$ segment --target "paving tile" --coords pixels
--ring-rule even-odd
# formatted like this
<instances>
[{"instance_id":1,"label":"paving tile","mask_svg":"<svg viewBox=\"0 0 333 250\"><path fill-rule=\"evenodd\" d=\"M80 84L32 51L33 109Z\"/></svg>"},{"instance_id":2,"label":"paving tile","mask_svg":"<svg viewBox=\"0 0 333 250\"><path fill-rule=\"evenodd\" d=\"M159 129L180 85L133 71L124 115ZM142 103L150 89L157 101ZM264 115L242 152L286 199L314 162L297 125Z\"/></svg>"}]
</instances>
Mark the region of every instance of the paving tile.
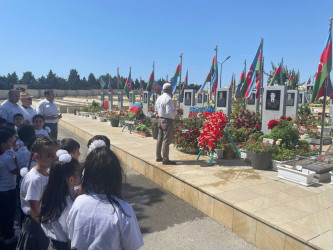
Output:
<instances>
[{"instance_id":1,"label":"paving tile","mask_svg":"<svg viewBox=\"0 0 333 250\"><path fill-rule=\"evenodd\" d=\"M250 213L252 213L263 209L261 208L260 208L246 201L244 202L235 203L234 206L240 209L245 212Z\"/></svg>"},{"instance_id":2,"label":"paving tile","mask_svg":"<svg viewBox=\"0 0 333 250\"><path fill-rule=\"evenodd\" d=\"M292 200L297 199L294 197L290 196L285 193L281 192L280 192L258 198L249 200L247 202L261 209L265 209L271 207L285 203Z\"/></svg>"},{"instance_id":3,"label":"paving tile","mask_svg":"<svg viewBox=\"0 0 333 250\"><path fill-rule=\"evenodd\" d=\"M153 171L154 167L149 164L146 163L145 166L146 171L145 172L145 176L152 181L154 181L153 176Z\"/></svg>"},{"instance_id":4,"label":"paving tile","mask_svg":"<svg viewBox=\"0 0 333 250\"><path fill-rule=\"evenodd\" d=\"M282 233L273 228L266 225L258 221L257 223L256 240L256 246L257 246L262 249L273 250L275 250L284 249L285 241L285 234Z\"/></svg>"},{"instance_id":5,"label":"paving tile","mask_svg":"<svg viewBox=\"0 0 333 250\"><path fill-rule=\"evenodd\" d=\"M181 181L175 178L174 177L172 189L172 193L176 195L178 197L182 199L184 199L184 183Z\"/></svg>"},{"instance_id":6,"label":"paving tile","mask_svg":"<svg viewBox=\"0 0 333 250\"><path fill-rule=\"evenodd\" d=\"M331 231L326 232L315 238L309 241L309 243L319 248L324 249L333 249L333 230L329 230Z\"/></svg>"},{"instance_id":7,"label":"paving tile","mask_svg":"<svg viewBox=\"0 0 333 250\"><path fill-rule=\"evenodd\" d=\"M200 191L196 189L189 185L185 184L184 189L184 195L185 201L189 203L189 204L198 209L199 192Z\"/></svg>"},{"instance_id":8,"label":"paving tile","mask_svg":"<svg viewBox=\"0 0 333 250\"><path fill-rule=\"evenodd\" d=\"M315 194L310 196L302 198L292 201L286 203L287 206L293 207L301 211L307 212L308 213L312 213L328 208L333 206L333 199L327 199L327 198L323 196L319 196L318 194Z\"/></svg>"},{"instance_id":9,"label":"paving tile","mask_svg":"<svg viewBox=\"0 0 333 250\"><path fill-rule=\"evenodd\" d=\"M262 195L267 195L280 192L281 191L288 189L290 187L286 184L277 182L278 181L274 181L260 185L250 186L248 188Z\"/></svg>"},{"instance_id":10,"label":"paving tile","mask_svg":"<svg viewBox=\"0 0 333 250\"><path fill-rule=\"evenodd\" d=\"M233 222L233 215L234 209L230 206L217 200L214 201L214 206L213 217L214 219L222 224L228 228L232 230Z\"/></svg>"},{"instance_id":11,"label":"paving tile","mask_svg":"<svg viewBox=\"0 0 333 250\"><path fill-rule=\"evenodd\" d=\"M161 186L163 186L163 172L160 170L156 168L154 168L153 171L153 181L157 184Z\"/></svg>"},{"instance_id":12,"label":"paving tile","mask_svg":"<svg viewBox=\"0 0 333 250\"><path fill-rule=\"evenodd\" d=\"M297 220L307 215L307 213L303 212L291 207L289 207L285 205L280 205L254 212L253 214L258 217L262 219L266 222L271 223L275 225L280 225Z\"/></svg>"},{"instance_id":13,"label":"paving tile","mask_svg":"<svg viewBox=\"0 0 333 250\"><path fill-rule=\"evenodd\" d=\"M214 205L214 198L204 193L199 191L198 204L198 209L210 217L213 217Z\"/></svg>"},{"instance_id":14,"label":"paving tile","mask_svg":"<svg viewBox=\"0 0 333 250\"><path fill-rule=\"evenodd\" d=\"M163 188L170 192L172 192L173 183L174 179L175 178L170 175L166 173L163 173L162 182L163 180Z\"/></svg>"},{"instance_id":15,"label":"paving tile","mask_svg":"<svg viewBox=\"0 0 333 250\"><path fill-rule=\"evenodd\" d=\"M317 234L313 232L308 228L305 228L300 225L296 224L294 220L293 222L287 223L279 226L280 229L292 236L296 238L305 242L317 236Z\"/></svg>"},{"instance_id":16,"label":"paving tile","mask_svg":"<svg viewBox=\"0 0 333 250\"><path fill-rule=\"evenodd\" d=\"M219 193L215 195L217 197L229 203L233 204L252 199L260 197L260 194L257 193L246 188L240 188L242 189L238 189L230 191Z\"/></svg>"},{"instance_id":17,"label":"paving tile","mask_svg":"<svg viewBox=\"0 0 333 250\"><path fill-rule=\"evenodd\" d=\"M296 187L290 187L287 189L283 191L281 191L291 196L293 196L299 198L305 197L308 196L313 195L313 193L309 191L303 189L299 187L299 185Z\"/></svg>"},{"instance_id":18,"label":"paving tile","mask_svg":"<svg viewBox=\"0 0 333 250\"><path fill-rule=\"evenodd\" d=\"M243 238L252 243L255 244L256 238L256 233L257 221L249 216L239 211L235 210L234 209L233 224L233 232L234 232L239 235Z\"/></svg>"},{"instance_id":19,"label":"paving tile","mask_svg":"<svg viewBox=\"0 0 333 250\"><path fill-rule=\"evenodd\" d=\"M288 250L311 250L314 248L311 248L303 243L303 242L298 241L288 236L286 236L285 244L285 248L283 249Z\"/></svg>"}]
</instances>

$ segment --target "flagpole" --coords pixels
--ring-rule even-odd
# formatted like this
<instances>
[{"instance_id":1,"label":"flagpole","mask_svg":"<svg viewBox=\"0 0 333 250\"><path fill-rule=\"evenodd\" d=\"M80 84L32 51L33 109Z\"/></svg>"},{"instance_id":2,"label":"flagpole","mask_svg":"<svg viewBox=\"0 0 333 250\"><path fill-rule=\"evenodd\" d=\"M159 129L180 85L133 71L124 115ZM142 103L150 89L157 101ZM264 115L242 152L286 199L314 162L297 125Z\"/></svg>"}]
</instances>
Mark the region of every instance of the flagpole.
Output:
<instances>
[{"instance_id":1,"label":"flagpole","mask_svg":"<svg viewBox=\"0 0 333 250\"><path fill-rule=\"evenodd\" d=\"M325 122L326 109L326 105L327 89L329 74L325 81L324 86L324 97L323 104L322 117L321 132L320 149L319 154L321 154L322 153L323 139L324 126ZM331 32L332 26L333 18L330 18L329 21L329 33Z\"/></svg>"},{"instance_id":2,"label":"flagpole","mask_svg":"<svg viewBox=\"0 0 333 250\"><path fill-rule=\"evenodd\" d=\"M281 65L280 78L280 85L282 85L282 80L283 72L282 74L283 70L283 58L282 56Z\"/></svg>"},{"instance_id":3,"label":"flagpole","mask_svg":"<svg viewBox=\"0 0 333 250\"><path fill-rule=\"evenodd\" d=\"M216 51L215 57L216 63L215 61L216 65L216 69L214 70L218 70L218 65L217 61L218 63L217 59L218 45L215 45L217 46L213 49ZM215 92L214 101L216 101L216 94ZM212 79L212 73L211 75L211 81ZM218 74L217 77L216 82L218 79ZM211 88L211 92L212 94L212 90ZM213 87L214 89L214 86Z\"/></svg>"},{"instance_id":4,"label":"flagpole","mask_svg":"<svg viewBox=\"0 0 333 250\"><path fill-rule=\"evenodd\" d=\"M155 75L155 61L153 61L153 77L152 81L153 79L152 84L153 96L155 92L154 87L155 89L154 85L154 81L155 77L154 79ZM154 103L153 104L154 106Z\"/></svg>"},{"instance_id":5,"label":"flagpole","mask_svg":"<svg viewBox=\"0 0 333 250\"><path fill-rule=\"evenodd\" d=\"M259 78L260 76L259 83L259 89L256 91L259 91L259 106L261 110L260 113L261 111L261 118L262 116L262 108L260 104L261 104L262 101L263 103L263 74L264 64L263 66L264 61L263 46L264 40L265 39L261 38L261 50L260 73Z\"/></svg>"},{"instance_id":6,"label":"flagpole","mask_svg":"<svg viewBox=\"0 0 333 250\"><path fill-rule=\"evenodd\" d=\"M141 92L143 88L142 82L142 78L140 75L140 104L142 100L142 92Z\"/></svg>"},{"instance_id":7,"label":"flagpole","mask_svg":"<svg viewBox=\"0 0 333 250\"><path fill-rule=\"evenodd\" d=\"M245 76L244 74L245 80L241 89L240 90L240 95L241 99L243 96L241 94L242 89L246 83L246 60L245 58L244 65L244 70ZM244 97L244 107L246 107L246 102Z\"/></svg>"},{"instance_id":8,"label":"flagpole","mask_svg":"<svg viewBox=\"0 0 333 250\"><path fill-rule=\"evenodd\" d=\"M120 88L119 87L119 80L118 76L120 76L119 73L119 67L117 67L117 81L118 93Z\"/></svg>"},{"instance_id":9,"label":"flagpole","mask_svg":"<svg viewBox=\"0 0 333 250\"><path fill-rule=\"evenodd\" d=\"M166 76L166 82L168 82L168 73Z\"/></svg>"},{"instance_id":10,"label":"flagpole","mask_svg":"<svg viewBox=\"0 0 333 250\"><path fill-rule=\"evenodd\" d=\"M181 53L180 56L180 73L179 77L180 75L179 80L179 86L178 101L178 105L180 108L180 98L179 100L181 89L181 79L182 65L182 59L183 53Z\"/></svg>"},{"instance_id":11,"label":"flagpole","mask_svg":"<svg viewBox=\"0 0 333 250\"><path fill-rule=\"evenodd\" d=\"M109 92L111 92L111 84L110 73L109 76Z\"/></svg>"}]
</instances>

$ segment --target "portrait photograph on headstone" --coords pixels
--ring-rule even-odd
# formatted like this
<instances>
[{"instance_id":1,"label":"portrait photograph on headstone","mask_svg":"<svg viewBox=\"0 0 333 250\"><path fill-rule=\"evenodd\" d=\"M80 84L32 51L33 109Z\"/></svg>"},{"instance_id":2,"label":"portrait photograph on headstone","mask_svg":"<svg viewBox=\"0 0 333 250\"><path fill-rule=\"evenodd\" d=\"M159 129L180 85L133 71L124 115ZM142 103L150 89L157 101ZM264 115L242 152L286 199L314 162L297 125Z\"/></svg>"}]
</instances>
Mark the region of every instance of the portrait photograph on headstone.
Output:
<instances>
[{"instance_id":1,"label":"portrait photograph on headstone","mask_svg":"<svg viewBox=\"0 0 333 250\"><path fill-rule=\"evenodd\" d=\"M118 102L122 101L121 100L121 93L118 93Z\"/></svg>"},{"instance_id":2,"label":"portrait photograph on headstone","mask_svg":"<svg viewBox=\"0 0 333 250\"><path fill-rule=\"evenodd\" d=\"M254 94L253 92L247 100L247 104L250 105L255 105L255 92Z\"/></svg>"},{"instance_id":3,"label":"portrait photograph on headstone","mask_svg":"<svg viewBox=\"0 0 333 250\"><path fill-rule=\"evenodd\" d=\"M133 94L131 93L129 93L129 101L132 102L133 102Z\"/></svg>"},{"instance_id":4,"label":"portrait photograph on headstone","mask_svg":"<svg viewBox=\"0 0 333 250\"><path fill-rule=\"evenodd\" d=\"M183 103L187 106L191 106L191 93L187 92L185 94L185 103Z\"/></svg>"},{"instance_id":5,"label":"portrait photograph on headstone","mask_svg":"<svg viewBox=\"0 0 333 250\"><path fill-rule=\"evenodd\" d=\"M204 94L203 101L204 103L208 102L208 94Z\"/></svg>"},{"instance_id":6,"label":"portrait photograph on headstone","mask_svg":"<svg viewBox=\"0 0 333 250\"><path fill-rule=\"evenodd\" d=\"M271 110L278 111L280 108L280 103L281 91L279 90L269 90L267 91L266 102L266 110Z\"/></svg>"},{"instance_id":7,"label":"portrait photograph on headstone","mask_svg":"<svg viewBox=\"0 0 333 250\"><path fill-rule=\"evenodd\" d=\"M217 96L217 107L226 107L226 103L227 91L218 91Z\"/></svg>"},{"instance_id":8,"label":"portrait photograph on headstone","mask_svg":"<svg viewBox=\"0 0 333 250\"><path fill-rule=\"evenodd\" d=\"M147 103L148 101L148 93L144 93L143 98L143 103Z\"/></svg>"},{"instance_id":9,"label":"portrait photograph on headstone","mask_svg":"<svg viewBox=\"0 0 333 250\"><path fill-rule=\"evenodd\" d=\"M199 94L198 97L197 103L198 101L198 103L202 103L202 94Z\"/></svg>"},{"instance_id":10,"label":"portrait photograph on headstone","mask_svg":"<svg viewBox=\"0 0 333 250\"><path fill-rule=\"evenodd\" d=\"M292 106L296 105L294 103L295 97L295 93L288 93L287 95L286 106Z\"/></svg>"},{"instance_id":11,"label":"portrait photograph on headstone","mask_svg":"<svg viewBox=\"0 0 333 250\"><path fill-rule=\"evenodd\" d=\"M309 103L311 102L312 94L313 90L313 86L307 86L306 98L306 102Z\"/></svg>"},{"instance_id":12,"label":"portrait photograph on headstone","mask_svg":"<svg viewBox=\"0 0 333 250\"><path fill-rule=\"evenodd\" d=\"M303 98L303 93L299 93L299 98L298 103L301 104L302 104Z\"/></svg>"}]
</instances>

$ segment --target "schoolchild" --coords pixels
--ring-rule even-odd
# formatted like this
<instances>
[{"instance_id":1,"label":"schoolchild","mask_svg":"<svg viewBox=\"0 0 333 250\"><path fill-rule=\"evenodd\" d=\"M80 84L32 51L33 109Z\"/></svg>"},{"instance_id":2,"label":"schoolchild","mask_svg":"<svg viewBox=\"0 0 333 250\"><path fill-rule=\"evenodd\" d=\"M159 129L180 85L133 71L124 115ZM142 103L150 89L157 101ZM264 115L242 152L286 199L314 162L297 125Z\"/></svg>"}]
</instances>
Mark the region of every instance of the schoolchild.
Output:
<instances>
[{"instance_id":1,"label":"schoolchild","mask_svg":"<svg viewBox=\"0 0 333 250\"><path fill-rule=\"evenodd\" d=\"M28 164L30 159L31 154L29 150L28 151L28 146L32 144L35 138L35 130L32 125L24 124L19 127L18 131L18 135L19 139L23 142L23 146L20 147L16 153L16 157L19 169L22 169L23 167L27 167Z\"/></svg>"},{"instance_id":2,"label":"schoolchild","mask_svg":"<svg viewBox=\"0 0 333 250\"><path fill-rule=\"evenodd\" d=\"M68 248L68 233L66 221L68 213L73 203L69 195L74 186L80 182L81 176L81 166L78 161L74 158L65 150L58 150L57 152L58 160L50 167L49 180L40 202L41 206L39 218L40 219L43 231L50 240L48 249L67 250Z\"/></svg>"},{"instance_id":3,"label":"schoolchild","mask_svg":"<svg viewBox=\"0 0 333 250\"><path fill-rule=\"evenodd\" d=\"M139 226L134 212L131 206L121 199L121 190L123 178L123 172L119 161L115 154L106 145L104 141L100 140L91 142L86 160L83 167L82 186L86 194L83 194L77 197L67 217L67 222L69 237L71 244L71 248L80 249L137 249L143 246L143 241Z\"/></svg>"},{"instance_id":4,"label":"schoolchild","mask_svg":"<svg viewBox=\"0 0 333 250\"><path fill-rule=\"evenodd\" d=\"M60 149L66 150L71 156L77 160L79 160L80 152L80 144L75 140L71 138L65 138L61 140L60 145Z\"/></svg>"},{"instance_id":5,"label":"schoolchild","mask_svg":"<svg viewBox=\"0 0 333 250\"><path fill-rule=\"evenodd\" d=\"M0 129L2 127L6 127L7 125L7 120L1 117L0 118Z\"/></svg>"},{"instance_id":6,"label":"schoolchild","mask_svg":"<svg viewBox=\"0 0 333 250\"><path fill-rule=\"evenodd\" d=\"M16 249L27 249L42 250L47 249L50 242L41 228L39 218L38 216L40 211L40 200L45 187L48 181L48 170L54 162L56 158L56 153L59 147L56 141L49 137L41 135L36 139L31 148L31 155L30 162L33 157L38 164L30 170L28 164L28 172L24 177L21 184L20 198L22 211L25 215L23 222L18 244Z\"/></svg>"},{"instance_id":7,"label":"schoolchild","mask_svg":"<svg viewBox=\"0 0 333 250\"><path fill-rule=\"evenodd\" d=\"M109 138L104 135L96 135L90 139L87 144L88 149L89 147L93 141L100 140L104 141L106 145L106 146L110 148L111 145L110 140Z\"/></svg>"},{"instance_id":8,"label":"schoolchild","mask_svg":"<svg viewBox=\"0 0 333 250\"><path fill-rule=\"evenodd\" d=\"M37 137L41 135L48 136L49 136L50 130L49 126L44 128L43 129L45 120L43 116L39 114L38 114L34 116L32 120L33 124L33 126L35 129L36 138Z\"/></svg>"},{"instance_id":9,"label":"schoolchild","mask_svg":"<svg viewBox=\"0 0 333 250\"><path fill-rule=\"evenodd\" d=\"M11 244L17 241L17 236L13 227L14 225L16 201L16 177L19 173L17 166L14 161L13 157L5 152L11 149L13 144L15 140L15 130L7 128L1 128L0 131L0 228L1 236L4 237L4 244L6 245Z\"/></svg>"}]
</instances>

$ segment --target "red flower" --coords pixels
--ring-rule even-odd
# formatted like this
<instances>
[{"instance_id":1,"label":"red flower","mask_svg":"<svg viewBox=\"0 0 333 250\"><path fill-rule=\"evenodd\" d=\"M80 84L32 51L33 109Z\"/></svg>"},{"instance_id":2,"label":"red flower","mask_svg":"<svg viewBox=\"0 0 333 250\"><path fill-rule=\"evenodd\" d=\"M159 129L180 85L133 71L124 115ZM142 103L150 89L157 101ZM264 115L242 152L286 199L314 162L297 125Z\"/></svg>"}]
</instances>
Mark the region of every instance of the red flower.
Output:
<instances>
[{"instance_id":1,"label":"red flower","mask_svg":"<svg viewBox=\"0 0 333 250\"><path fill-rule=\"evenodd\" d=\"M291 117L287 117L286 119L287 121L291 121L293 119Z\"/></svg>"},{"instance_id":2,"label":"red flower","mask_svg":"<svg viewBox=\"0 0 333 250\"><path fill-rule=\"evenodd\" d=\"M268 126L268 130L269 128L270 130L274 128L275 127L280 125L280 121L279 123L278 121L274 119L270 121L269 122L267 126Z\"/></svg>"},{"instance_id":3,"label":"red flower","mask_svg":"<svg viewBox=\"0 0 333 250\"><path fill-rule=\"evenodd\" d=\"M282 120L284 120L286 117L282 115L280 118Z\"/></svg>"}]
</instances>

